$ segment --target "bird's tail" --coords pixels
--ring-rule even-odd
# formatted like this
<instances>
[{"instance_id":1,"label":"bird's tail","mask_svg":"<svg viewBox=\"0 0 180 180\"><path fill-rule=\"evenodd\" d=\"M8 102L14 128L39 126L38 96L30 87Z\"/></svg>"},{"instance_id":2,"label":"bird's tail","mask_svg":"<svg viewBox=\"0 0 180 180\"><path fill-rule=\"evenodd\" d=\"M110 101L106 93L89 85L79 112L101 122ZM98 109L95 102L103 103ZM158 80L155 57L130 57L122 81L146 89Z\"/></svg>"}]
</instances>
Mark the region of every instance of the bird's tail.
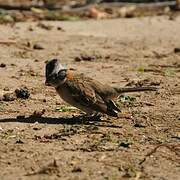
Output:
<instances>
[{"instance_id":1,"label":"bird's tail","mask_svg":"<svg viewBox=\"0 0 180 180\"><path fill-rule=\"evenodd\" d=\"M133 92L146 91L155 91L158 89L155 87L150 86L152 87L131 87L117 88L113 88L119 93Z\"/></svg>"}]
</instances>

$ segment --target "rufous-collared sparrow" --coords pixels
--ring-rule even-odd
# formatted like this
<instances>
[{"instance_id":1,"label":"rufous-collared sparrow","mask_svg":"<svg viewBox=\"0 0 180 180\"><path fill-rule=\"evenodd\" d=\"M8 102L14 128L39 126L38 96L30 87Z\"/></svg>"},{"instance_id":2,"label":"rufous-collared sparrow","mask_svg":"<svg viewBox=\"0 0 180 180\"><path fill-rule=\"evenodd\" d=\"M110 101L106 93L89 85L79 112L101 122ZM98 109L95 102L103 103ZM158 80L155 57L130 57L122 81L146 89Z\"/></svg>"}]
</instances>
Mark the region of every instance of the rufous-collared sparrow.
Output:
<instances>
[{"instance_id":1,"label":"rufous-collared sparrow","mask_svg":"<svg viewBox=\"0 0 180 180\"><path fill-rule=\"evenodd\" d=\"M56 58L47 62L46 67L46 80L45 84L48 86L53 86L56 90L62 99L71 105L76 107L84 112L89 115L97 113L104 113L110 116L117 117L120 110L114 102L119 96L122 93L128 92L143 91L153 91L157 89L154 87L133 87L115 88L108 85L102 83L96 80L86 76L83 74L77 73L69 69L64 68Z\"/></svg>"}]
</instances>

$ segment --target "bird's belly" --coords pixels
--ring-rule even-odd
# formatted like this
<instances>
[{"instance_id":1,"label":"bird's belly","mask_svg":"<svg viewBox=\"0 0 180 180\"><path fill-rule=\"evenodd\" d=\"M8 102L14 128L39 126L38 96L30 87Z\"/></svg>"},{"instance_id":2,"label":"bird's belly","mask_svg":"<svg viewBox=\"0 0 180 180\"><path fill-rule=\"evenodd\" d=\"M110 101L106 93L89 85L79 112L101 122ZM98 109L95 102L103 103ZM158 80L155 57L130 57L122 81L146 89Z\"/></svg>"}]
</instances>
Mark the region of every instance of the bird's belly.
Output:
<instances>
[{"instance_id":1,"label":"bird's belly","mask_svg":"<svg viewBox=\"0 0 180 180\"><path fill-rule=\"evenodd\" d=\"M89 109L89 108L82 105L77 101L75 101L72 95L68 90L68 89L63 88L61 89L57 89L57 91L60 96L64 101L73 106L89 114L93 113L93 110Z\"/></svg>"}]
</instances>

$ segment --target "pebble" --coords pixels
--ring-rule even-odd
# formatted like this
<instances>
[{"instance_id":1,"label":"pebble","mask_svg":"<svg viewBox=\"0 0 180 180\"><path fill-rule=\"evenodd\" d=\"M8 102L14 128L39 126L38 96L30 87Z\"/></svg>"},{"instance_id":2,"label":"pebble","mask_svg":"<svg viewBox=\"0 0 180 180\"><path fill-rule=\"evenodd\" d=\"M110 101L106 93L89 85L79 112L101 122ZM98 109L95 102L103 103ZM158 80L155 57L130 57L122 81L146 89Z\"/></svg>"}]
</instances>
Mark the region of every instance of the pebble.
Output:
<instances>
[{"instance_id":1,"label":"pebble","mask_svg":"<svg viewBox=\"0 0 180 180\"><path fill-rule=\"evenodd\" d=\"M0 66L2 68L6 67L6 64L5 63L1 63Z\"/></svg>"},{"instance_id":2,"label":"pebble","mask_svg":"<svg viewBox=\"0 0 180 180\"><path fill-rule=\"evenodd\" d=\"M33 49L39 50L43 50L44 48L42 45L38 44L34 44Z\"/></svg>"},{"instance_id":3,"label":"pebble","mask_svg":"<svg viewBox=\"0 0 180 180\"><path fill-rule=\"evenodd\" d=\"M5 93L3 96L3 101L14 101L16 99L14 93Z\"/></svg>"},{"instance_id":4,"label":"pebble","mask_svg":"<svg viewBox=\"0 0 180 180\"><path fill-rule=\"evenodd\" d=\"M15 92L17 98L26 99L28 99L30 95L30 94L27 88L26 87L24 88L16 89Z\"/></svg>"}]
</instances>

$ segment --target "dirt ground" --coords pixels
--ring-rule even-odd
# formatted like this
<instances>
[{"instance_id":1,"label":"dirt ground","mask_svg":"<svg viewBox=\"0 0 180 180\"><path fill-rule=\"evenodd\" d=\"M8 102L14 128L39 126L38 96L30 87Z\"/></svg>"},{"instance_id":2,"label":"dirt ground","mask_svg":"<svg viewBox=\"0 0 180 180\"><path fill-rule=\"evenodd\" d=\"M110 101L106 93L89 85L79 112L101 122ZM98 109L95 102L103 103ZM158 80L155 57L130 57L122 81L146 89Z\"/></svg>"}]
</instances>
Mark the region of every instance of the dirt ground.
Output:
<instances>
[{"instance_id":1,"label":"dirt ground","mask_svg":"<svg viewBox=\"0 0 180 180\"><path fill-rule=\"evenodd\" d=\"M17 99L10 101L0 100L0 180L23 179L35 179L39 180L52 179L107 179L111 180L120 179L151 179L172 180L180 178L180 68L180 16L172 21L165 16L155 17L105 20L93 20L73 22L31 22L17 23L13 25L0 25L0 95L12 92L19 87L26 86L31 94L27 100ZM67 105L62 101L53 88L45 87L44 80L45 61L53 58L59 58L62 63L68 67L83 73L100 81L117 87L141 85L152 85L158 87L158 92L128 93L125 97L134 97L132 102L127 100L122 107L122 113L118 119L105 116L99 121L88 120L78 117L82 112L66 110ZM41 111L45 109L43 117L30 117L34 111ZM65 113L62 109L62 105L65 105ZM36 43L40 48L33 48Z\"/></svg>"}]
</instances>

